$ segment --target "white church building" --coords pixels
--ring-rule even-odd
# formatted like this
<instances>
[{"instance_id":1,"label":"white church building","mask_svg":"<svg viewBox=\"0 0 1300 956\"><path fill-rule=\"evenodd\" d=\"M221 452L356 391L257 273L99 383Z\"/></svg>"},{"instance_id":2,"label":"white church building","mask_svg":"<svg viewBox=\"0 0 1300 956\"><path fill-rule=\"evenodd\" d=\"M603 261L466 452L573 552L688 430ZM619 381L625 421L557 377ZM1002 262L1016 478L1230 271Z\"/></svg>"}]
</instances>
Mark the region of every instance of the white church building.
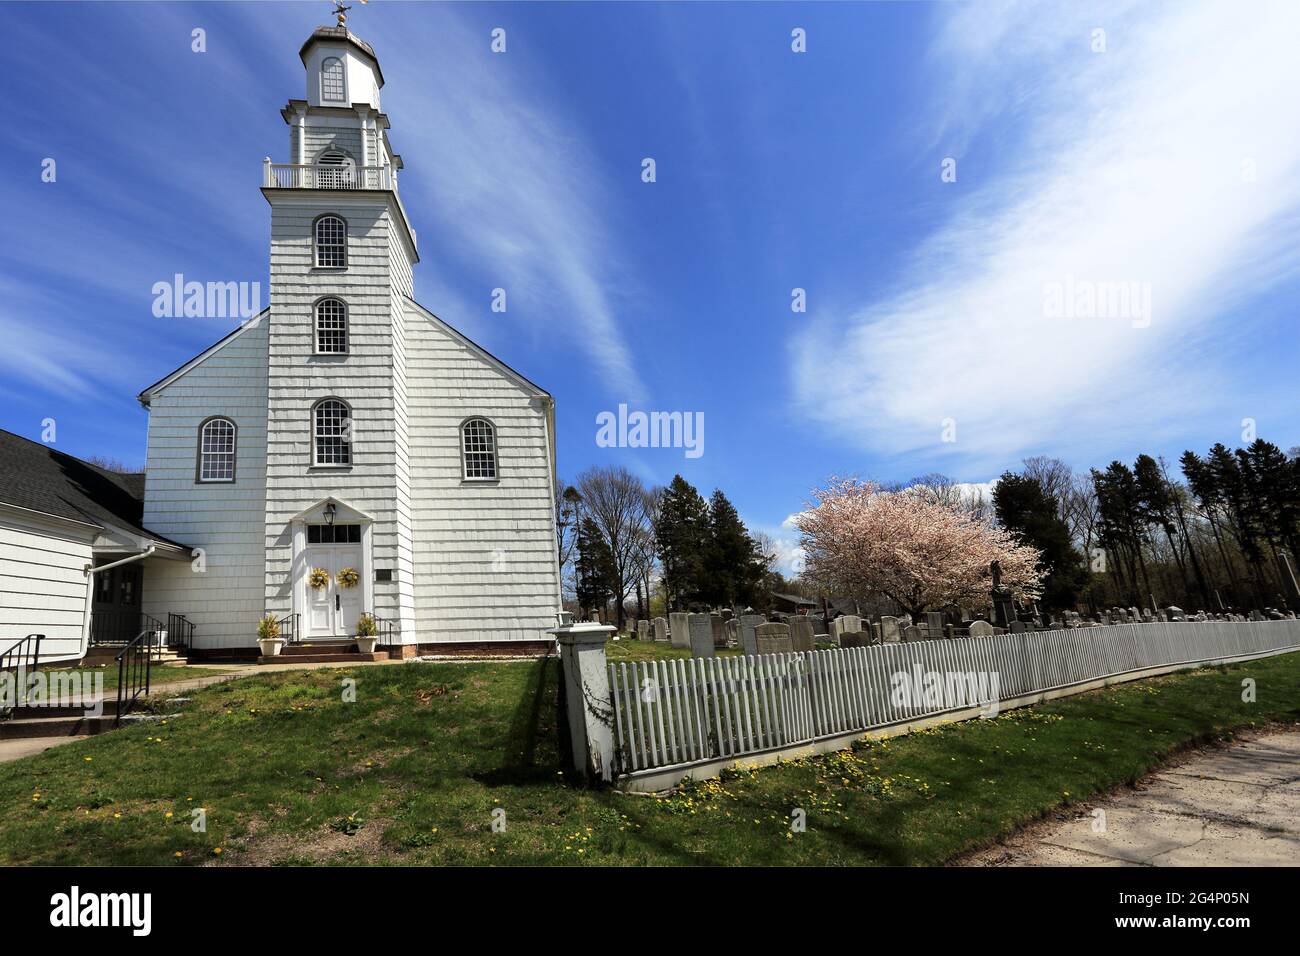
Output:
<instances>
[{"instance_id":1,"label":"white church building","mask_svg":"<svg viewBox=\"0 0 1300 956\"><path fill-rule=\"evenodd\" d=\"M397 185L403 159L393 151L380 98L384 80L374 50L343 26L318 28L301 48L306 94L284 106L289 163L263 162L262 191L270 207L269 308L138 394L149 415L145 475L118 477L40 444L0 432L0 648L34 632L46 633L46 653L73 653L78 643L117 641L153 621L183 634L192 659L256 657L258 620L271 613L294 642L346 641L364 612L380 622L381 648L392 653L542 651L561 605L555 522L555 407L552 397L415 301L412 276L420 251Z\"/></svg>"}]
</instances>

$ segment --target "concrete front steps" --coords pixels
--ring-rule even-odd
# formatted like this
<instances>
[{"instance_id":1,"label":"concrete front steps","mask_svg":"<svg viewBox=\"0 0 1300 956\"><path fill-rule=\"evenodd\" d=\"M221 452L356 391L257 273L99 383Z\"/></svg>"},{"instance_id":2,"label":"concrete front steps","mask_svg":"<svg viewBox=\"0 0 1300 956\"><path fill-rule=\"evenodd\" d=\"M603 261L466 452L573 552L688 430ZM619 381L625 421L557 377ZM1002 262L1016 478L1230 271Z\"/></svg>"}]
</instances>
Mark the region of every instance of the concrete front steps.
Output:
<instances>
[{"instance_id":1,"label":"concrete front steps","mask_svg":"<svg viewBox=\"0 0 1300 956\"><path fill-rule=\"evenodd\" d=\"M86 717L84 707L43 707L21 706L14 708L12 715L6 719L0 719L0 740L93 735L112 729L114 725L115 700L105 701L103 714L98 717Z\"/></svg>"},{"instance_id":2,"label":"concrete front steps","mask_svg":"<svg viewBox=\"0 0 1300 956\"><path fill-rule=\"evenodd\" d=\"M79 666L86 667L103 667L108 668L117 666L116 656L123 650L123 645L94 645L88 649L86 656L79 662ZM182 653L170 648L165 648L160 651L155 650L153 657L153 666L171 666L184 665L188 663L187 657Z\"/></svg>"},{"instance_id":3,"label":"concrete front steps","mask_svg":"<svg viewBox=\"0 0 1300 956\"><path fill-rule=\"evenodd\" d=\"M317 640L286 645L278 656L258 656L257 664L353 663L360 663L390 660L388 649L376 648L375 652L367 654L360 653L355 640L345 639Z\"/></svg>"}]
</instances>

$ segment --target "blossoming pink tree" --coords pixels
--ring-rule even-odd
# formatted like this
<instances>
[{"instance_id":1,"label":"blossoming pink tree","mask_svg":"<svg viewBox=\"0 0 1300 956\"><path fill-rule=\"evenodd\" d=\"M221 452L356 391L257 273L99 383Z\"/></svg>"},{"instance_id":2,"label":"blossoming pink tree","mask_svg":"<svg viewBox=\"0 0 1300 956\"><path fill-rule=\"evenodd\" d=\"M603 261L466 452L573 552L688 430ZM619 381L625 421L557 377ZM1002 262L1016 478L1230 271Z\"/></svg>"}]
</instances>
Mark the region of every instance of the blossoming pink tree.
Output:
<instances>
[{"instance_id":1,"label":"blossoming pink tree","mask_svg":"<svg viewBox=\"0 0 1300 956\"><path fill-rule=\"evenodd\" d=\"M1000 563L1002 583L1019 599L1038 598L1045 574L1039 567L1039 550L1017 542L1007 531L950 505L908 491L886 492L873 482L834 478L814 495L814 502L797 519L805 555L805 575L832 593L856 595L874 592L887 596L915 617L951 605L979 607L987 604L990 591L989 564L996 559Z\"/></svg>"}]
</instances>

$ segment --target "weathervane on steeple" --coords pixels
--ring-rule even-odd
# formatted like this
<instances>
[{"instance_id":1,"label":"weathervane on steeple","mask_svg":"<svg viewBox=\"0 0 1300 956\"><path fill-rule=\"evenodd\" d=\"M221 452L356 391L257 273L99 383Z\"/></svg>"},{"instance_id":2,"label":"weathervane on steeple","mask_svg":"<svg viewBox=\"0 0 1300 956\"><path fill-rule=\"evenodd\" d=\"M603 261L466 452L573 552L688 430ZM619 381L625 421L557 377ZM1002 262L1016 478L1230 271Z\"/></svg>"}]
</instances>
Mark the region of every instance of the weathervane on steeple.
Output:
<instances>
[{"instance_id":1,"label":"weathervane on steeple","mask_svg":"<svg viewBox=\"0 0 1300 956\"><path fill-rule=\"evenodd\" d=\"M334 12L337 18L338 27L346 28L347 13L352 7L343 3L342 0L333 0ZM359 0L364 5L369 1L367 0Z\"/></svg>"}]
</instances>

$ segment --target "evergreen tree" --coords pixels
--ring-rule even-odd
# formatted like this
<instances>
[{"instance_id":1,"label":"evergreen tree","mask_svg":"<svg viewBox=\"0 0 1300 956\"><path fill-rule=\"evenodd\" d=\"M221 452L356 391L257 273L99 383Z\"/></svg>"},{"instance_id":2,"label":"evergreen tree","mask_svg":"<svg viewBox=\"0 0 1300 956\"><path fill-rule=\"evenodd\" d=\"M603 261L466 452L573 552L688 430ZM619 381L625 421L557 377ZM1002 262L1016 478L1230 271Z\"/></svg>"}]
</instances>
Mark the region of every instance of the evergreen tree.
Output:
<instances>
[{"instance_id":1,"label":"evergreen tree","mask_svg":"<svg viewBox=\"0 0 1300 956\"><path fill-rule=\"evenodd\" d=\"M1006 472L1002 475L993 489L993 503L998 521L1022 543L1038 549L1041 553L1040 566L1048 572L1043 585L1043 604L1050 609L1073 608L1088 576L1082 557L1072 544L1069 529L1060 516L1060 506L1034 478Z\"/></svg>"},{"instance_id":2,"label":"evergreen tree","mask_svg":"<svg viewBox=\"0 0 1300 956\"><path fill-rule=\"evenodd\" d=\"M1098 506L1098 539L1107 556L1107 560L1121 593L1127 592L1130 601L1135 605L1148 603L1151 587L1143 550L1147 537L1140 504L1140 495L1135 475L1123 462L1113 461L1104 472L1092 471Z\"/></svg>"},{"instance_id":3,"label":"evergreen tree","mask_svg":"<svg viewBox=\"0 0 1300 956\"><path fill-rule=\"evenodd\" d=\"M593 519L586 517L578 524L576 565L576 597L581 608L589 610L604 610L618 589L618 576L614 564L613 556L606 539Z\"/></svg>"},{"instance_id":4,"label":"evergreen tree","mask_svg":"<svg viewBox=\"0 0 1300 956\"><path fill-rule=\"evenodd\" d=\"M709 555L711 538L708 506L695 488L680 475L676 475L661 495L654 525L655 546L660 561L669 609L688 607L691 603L703 600L705 569Z\"/></svg>"},{"instance_id":5,"label":"evergreen tree","mask_svg":"<svg viewBox=\"0 0 1300 956\"><path fill-rule=\"evenodd\" d=\"M1225 504L1213 471L1208 463L1188 449L1181 458L1180 463L1191 493L1198 504L1208 523L1230 585L1229 603L1235 606L1241 606L1244 596L1237 576L1235 567L1226 547L1221 510Z\"/></svg>"},{"instance_id":6,"label":"evergreen tree","mask_svg":"<svg viewBox=\"0 0 1300 956\"><path fill-rule=\"evenodd\" d=\"M1264 597L1266 577L1263 566L1263 535L1252 494L1246 478L1242 473L1240 459L1220 442L1210 449L1206 462L1228 520L1228 528L1252 570L1252 589L1256 606L1261 607L1267 603Z\"/></svg>"},{"instance_id":7,"label":"evergreen tree","mask_svg":"<svg viewBox=\"0 0 1300 956\"><path fill-rule=\"evenodd\" d=\"M752 604L757 601L761 581L766 571L766 558L761 555L734 507L721 490L717 488L709 501L709 516L710 542L708 568L705 577L705 597L712 604L720 606L734 606L738 604Z\"/></svg>"}]
</instances>

